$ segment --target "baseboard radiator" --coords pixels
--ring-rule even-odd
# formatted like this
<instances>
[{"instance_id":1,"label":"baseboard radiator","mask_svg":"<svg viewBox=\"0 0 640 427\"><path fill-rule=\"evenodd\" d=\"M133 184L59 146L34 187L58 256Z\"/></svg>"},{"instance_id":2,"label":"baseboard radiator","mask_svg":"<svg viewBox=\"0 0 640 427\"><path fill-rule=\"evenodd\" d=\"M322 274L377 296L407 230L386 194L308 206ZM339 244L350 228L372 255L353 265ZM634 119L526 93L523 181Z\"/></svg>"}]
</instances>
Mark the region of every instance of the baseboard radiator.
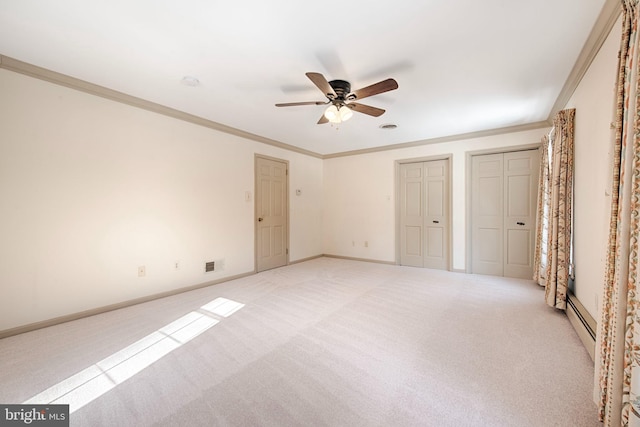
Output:
<instances>
[{"instance_id":1,"label":"baseboard radiator","mask_svg":"<svg viewBox=\"0 0 640 427\"><path fill-rule=\"evenodd\" d=\"M588 352L592 360L595 360L595 350L596 324L595 320L587 311L573 293L569 292L567 296L567 307L566 314Z\"/></svg>"}]
</instances>

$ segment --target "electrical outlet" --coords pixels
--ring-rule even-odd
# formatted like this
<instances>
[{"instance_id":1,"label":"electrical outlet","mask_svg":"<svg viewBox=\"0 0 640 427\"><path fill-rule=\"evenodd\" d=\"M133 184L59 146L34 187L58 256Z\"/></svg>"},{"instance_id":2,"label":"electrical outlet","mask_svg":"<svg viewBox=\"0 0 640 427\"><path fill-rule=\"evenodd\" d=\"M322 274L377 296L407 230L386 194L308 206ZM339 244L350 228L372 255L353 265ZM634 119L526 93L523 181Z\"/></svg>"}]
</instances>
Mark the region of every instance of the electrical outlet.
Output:
<instances>
[{"instance_id":1,"label":"electrical outlet","mask_svg":"<svg viewBox=\"0 0 640 427\"><path fill-rule=\"evenodd\" d=\"M144 277L146 274L146 267L144 266L139 266L138 269L138 276L140 277Z\"/></svg>"},{"instance_id":2,"label":"electrical outlet","mask_svg":"<svg viewBox=\"0 0 640 427\"><path fill-rule=\"evenodd\" d=\"M174 270L178 270L180 269L180 265L179 261L175 261L174 264Z\"/></svg>"},{"instance_id":3,"label":"electrical outlet","mask_svg":"<svg viewBox=\"0 0 640 427\"><path fill-rule=\"evenodd\" d=\"M365 241L364 243L364 247L369 247L368 241Z\"/></svg>"}]
</instances>

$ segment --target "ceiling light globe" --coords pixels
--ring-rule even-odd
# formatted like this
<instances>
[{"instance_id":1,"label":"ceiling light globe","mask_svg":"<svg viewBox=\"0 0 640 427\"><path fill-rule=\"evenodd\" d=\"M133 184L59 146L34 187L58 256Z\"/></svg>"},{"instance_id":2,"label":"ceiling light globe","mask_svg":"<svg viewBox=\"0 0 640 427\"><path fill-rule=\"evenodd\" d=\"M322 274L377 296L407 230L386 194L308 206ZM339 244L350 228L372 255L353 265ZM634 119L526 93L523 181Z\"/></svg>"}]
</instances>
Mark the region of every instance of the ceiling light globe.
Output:
<instances>
[{"instance_id":1,"label":"ceiling light globe","mask_svg":"<svg viewBox=\"0 0 640 427\"><path fill-rule=\"evenodd\" d=\"M345 121L349 119L353 116L353 112L349 107L345 106L342 106L338 111L341 121Z\"/></svg>"},{"instance_id":2,"label":"ceiling light globe","mask_svg":"<svg viewBox=\"0 0 640 427\"><path fill-rule=\"evenodd\" d=\"M332 123L340 123L342 120L339 113L338 108L334 105L330 105L326 110L324 114L325 117Z\"/></svg>"}]
</instances>

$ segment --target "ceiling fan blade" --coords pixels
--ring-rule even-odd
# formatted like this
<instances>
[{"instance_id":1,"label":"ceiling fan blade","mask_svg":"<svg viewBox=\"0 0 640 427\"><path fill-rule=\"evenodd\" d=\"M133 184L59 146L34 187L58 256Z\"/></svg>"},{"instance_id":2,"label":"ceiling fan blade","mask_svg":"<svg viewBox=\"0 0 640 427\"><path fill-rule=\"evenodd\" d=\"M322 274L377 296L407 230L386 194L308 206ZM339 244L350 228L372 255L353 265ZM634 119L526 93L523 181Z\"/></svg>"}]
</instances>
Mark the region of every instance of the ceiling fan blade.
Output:
<instances>
[{"instance_id":1,"label":"ceiling fan blade","mask_svg":"<svg viewBox=\"0 0 640 427\"><path fill-rule=\"evenodd\" d=\"M351 93L355 95L355 99L362 99L367 97L394 90L398 88L397 82L394 79L390 78L385 80L363 88L357 90Z\"/></svg>"},{"instance_id":2,"label":"ceiling fan blade","mask_svg":"<svg viewBox=\"0 0 640 427\"><path fill-rule=\"evenodd\" d=\"M316 124L324 124L329 122L329 120L325 117L324 113Z\"/></svg>"},{"instance_id":3,"label":"ceiling fan blade","mask_svg":"<svg viewBox=\"0 0 640 427\"><path fill-rule=\"evenodd\" d=\"M323 93L327 98L331 99L335 99L337 96L334 90L326 79L322 74L313 72L307 72L306 75Z\"/></svg>"},{"instance_id":4,"label":"ceiling fan blade","mask_svg":"<svg viewBox=\"0 0 640 427\"><path fill-rule=\"evenodd\" d=\"M385 113L385 110L379 108L366 105L354 102L352 102L345 105L354 111L372 116L376 117L380 116Z\"/></svg>"},{"instance_id":5,"label":"ceiling fan blade","mask_svg":"<svg viewBox=\"0 0 640 427\"><path fill-rule=\"evenodd\" d=\"M274 105L277 107L286 107L293 106L314 105L324 105L328 102L316 101L312 101L308 102L302 102L284 103L280 103Z\"/></svg>"}]
</instances>

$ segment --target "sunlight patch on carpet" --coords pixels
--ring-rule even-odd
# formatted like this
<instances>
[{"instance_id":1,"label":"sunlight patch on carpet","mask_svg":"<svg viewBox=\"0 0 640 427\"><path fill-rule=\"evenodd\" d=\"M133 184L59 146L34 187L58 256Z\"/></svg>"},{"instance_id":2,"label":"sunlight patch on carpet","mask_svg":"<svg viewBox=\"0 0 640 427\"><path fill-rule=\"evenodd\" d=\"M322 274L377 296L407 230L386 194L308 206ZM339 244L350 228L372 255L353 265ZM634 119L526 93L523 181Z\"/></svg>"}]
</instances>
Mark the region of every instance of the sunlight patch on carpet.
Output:
<instances>
[{"instance_id":1,"label":"sunlight patch on carpet","mask_svg":"<svg viewBox=\"0 0 640 427\"><path fill-rule=\"evenodd\" d=\"M187 314L80 372L56 384L24 402L24 404L70 404L70 414L81 408L135 375L174 350L187 343L221 321L210 315L212 314L227 318L245 305L225 298L217 298L201 307L209 313L193 311Z\"/></svg>"},{"instance_id":2,"label":"sunlight patch on carpet","mask_svg":"<svg viewBox=\"0 0 640 427\"><path fill-rule=\"evenodd\" d=\"M243 307L244 307L244 304L231 300L224 298L217 298L209 303L201 307L203 309L223 317L228 317Z\"/></svg>"}]
</instances>

